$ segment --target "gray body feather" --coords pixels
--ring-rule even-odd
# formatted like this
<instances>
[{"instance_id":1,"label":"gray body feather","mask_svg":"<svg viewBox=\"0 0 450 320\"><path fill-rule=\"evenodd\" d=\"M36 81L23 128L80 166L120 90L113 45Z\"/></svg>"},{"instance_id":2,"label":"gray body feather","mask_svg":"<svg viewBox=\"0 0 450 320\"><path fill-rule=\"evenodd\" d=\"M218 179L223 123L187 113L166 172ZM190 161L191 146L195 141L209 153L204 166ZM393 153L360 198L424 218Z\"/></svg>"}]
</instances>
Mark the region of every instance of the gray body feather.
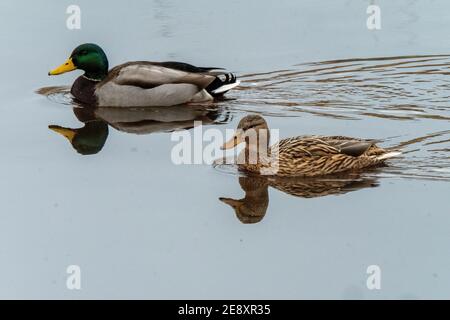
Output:
<instances>
[{"instance_id":1,"label":"gray body feather","mask_svg":"<svg viewBox=\"0 0 450 320\"><path fill-rule=\"evenodd\" d=\"M114 107L118 106L133 107L156 106L168 106L192 102L203 102L212 100L214 98L204 89L214 81L216 72L202 72L194 73L170 68L148 62L130 62L116 67L110 71L106 79L99 83L96 88L95 93L99 106L109 106Z\"/></svg>"}]
</instances>

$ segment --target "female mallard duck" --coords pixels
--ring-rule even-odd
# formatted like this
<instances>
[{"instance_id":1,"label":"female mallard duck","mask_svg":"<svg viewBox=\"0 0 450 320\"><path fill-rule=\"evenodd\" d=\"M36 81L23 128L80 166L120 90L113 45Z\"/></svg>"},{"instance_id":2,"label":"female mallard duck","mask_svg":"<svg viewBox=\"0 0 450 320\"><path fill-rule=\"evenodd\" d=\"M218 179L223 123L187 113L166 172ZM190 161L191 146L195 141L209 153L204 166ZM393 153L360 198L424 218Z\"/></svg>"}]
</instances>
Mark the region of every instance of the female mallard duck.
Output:
<instances>
[{"instance_id":1,"label":"female mallard duck","mask_svg":"<svg viewBox=\"0 0 450 320\"><path fill-rule=\"evenodd\" d=\"M239 123L237 132L232 139L223 145L222 149L230 149L245 141L245 148L238 157L238 166L240 170L260 174L282 176L300 176L309 177L325 175L347 171L358 170L383 164L386 159L397 156L400 152L383 149L375 145L375 141L339 136L302 136L284 139L269 148L269 130L266 122L261 116L251 115L243 118Z\"/></svg>"},{"instance_id":2,"label":"female mallard duck","mask_svg":"<svg viewBox=\"0 0 450 320\"><path fill-rule=\"evenodd\" d=\"M71 93L79 102L91 105L116 107L121 106L137 107L156 106L169 106L192 102L205 102L221 96L226 92L240 84L233 74L228 74L221 69L213 68L196 67L189 64L178 62L151 62L145 61L127 62L108 71L108 60L103 50L97 44L82 44L76 48L64 64L49 72L49 75L57 75L77 69L82 69L85 73L77 79L72 86Z\"/></svg>"}]
</instances>

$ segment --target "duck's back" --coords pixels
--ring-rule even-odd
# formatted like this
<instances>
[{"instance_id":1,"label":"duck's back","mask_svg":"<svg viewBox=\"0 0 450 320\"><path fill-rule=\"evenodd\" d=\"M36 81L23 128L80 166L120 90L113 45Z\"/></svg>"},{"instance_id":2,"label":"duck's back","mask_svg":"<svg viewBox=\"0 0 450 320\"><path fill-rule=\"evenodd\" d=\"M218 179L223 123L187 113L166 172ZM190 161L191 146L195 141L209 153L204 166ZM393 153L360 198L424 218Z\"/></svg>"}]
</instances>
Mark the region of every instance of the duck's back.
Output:
<instances>
[{"instance_id":1,"label":"duck's back","mask_svg":"<svg viewBox=\"0 0 450 320\"><path fill-rule=\"evenodd\" d=\"M97 101L100 106L169 106L181 104L193 101L205 101L212 100L211 95L201 92L216 79L215 75L208 73L210 68L199 68L188 64L176 62L159 62L137 61L123 64L116 67L111 70L103 81L97 85L96 92Z\"/></svg>"},{"instance_id":2,"label":"duck's back","mask_svg":"<svg viewBox=\"0 0 450 320\"><path fill-rule=\"evenodd\" d=\"M385 160L381 156L387 152L387 151L375 145L374 141L348 137L338 136L300 136L281 140L276 144L271 147L272 165L274 168L275 175L284 176L302 176L309 177L332 174L352 170L359 170L363 168L373 166L381 163Z\"/></svg>"}]
</instances>

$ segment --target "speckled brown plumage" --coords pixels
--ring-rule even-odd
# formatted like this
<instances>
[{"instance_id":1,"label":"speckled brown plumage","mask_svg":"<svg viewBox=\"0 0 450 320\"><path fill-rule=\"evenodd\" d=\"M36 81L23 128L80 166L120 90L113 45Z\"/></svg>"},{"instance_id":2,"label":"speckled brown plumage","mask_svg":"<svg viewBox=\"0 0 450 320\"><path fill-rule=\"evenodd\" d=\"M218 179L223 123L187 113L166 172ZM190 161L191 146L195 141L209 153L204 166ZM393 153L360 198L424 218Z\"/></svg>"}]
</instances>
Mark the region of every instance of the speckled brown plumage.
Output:
<instances>
[{"instance_id":1,"label":"speckled brown plumage","mask_svg":"<svg viewBox=\"0 0 450 320\"><path fill-rule=\"evenodd\" d=\"M383 164L387 158L397 155L399 153L376 146L375 141L341 136L301 136L284 139L269 148L267 143L267 152L261 151L257 144L253 145L249 139L243 138L249 130L255 130L258 137L262 132L268 132L268 127L263 118L257 115L244 117L239 124L238 129L243 130L239 143L245 141L246 147L238 157L238 166L240 170L260 174L282 176L295 176L310 177L333 174L348 171L355 171ZM248 159L257 159L257 161L252 161Z\"/></svg>"}]
</instances>

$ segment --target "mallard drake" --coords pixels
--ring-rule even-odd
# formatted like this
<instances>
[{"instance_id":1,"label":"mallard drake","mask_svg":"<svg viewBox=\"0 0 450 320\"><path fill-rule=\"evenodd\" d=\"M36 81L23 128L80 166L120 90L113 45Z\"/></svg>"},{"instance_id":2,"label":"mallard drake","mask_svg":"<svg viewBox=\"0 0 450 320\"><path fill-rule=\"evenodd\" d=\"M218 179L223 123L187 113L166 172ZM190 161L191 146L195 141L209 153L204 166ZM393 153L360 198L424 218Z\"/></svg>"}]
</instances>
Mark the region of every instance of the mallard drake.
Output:
<instances>
[{"instance_id":1,"label":"mallard drake","mask_svg":"<svg viewBox=\"0 0 450 320\"><path fill-rule=\"evenodd\" d=\"M238 168L243 171L267 175L286 176L299 176L310 177L326 175L348 171L355 171L383 164L387 159L397 156L402 152L380 148L376 145L374 140L367 140L342 136L301 136L285 139L269 147L269 139L270 135L266 121L260 115L250 115L242 118L238 125L238 129L232 139L223 145L221 149L232 149L241 143L245 142L245 148L238 157Z\"/></svg>"},{"instance_id":2,"label":"mallard drake","mask_svg":"<svg viewBox=\"0 0 450 320\"><path fill-rule=\"evenodd\" d=\"M222 68L198 67L180 62L157 62L141 61L129 62L119 65L108 71L108 60L102 48L95 44L88 43L76 47L66 62L47 74L52 75L57 75L78 69L83 70L85 73L76 79L71 88L72 95L81 103L91 105L117 107L125 106L130 107L165 106L169 106L193 102L201 102L212 101L215 97L220 97L226 92L235 87L240 83L232 73L226 73Z\"/></svg>"}]
</instances>

